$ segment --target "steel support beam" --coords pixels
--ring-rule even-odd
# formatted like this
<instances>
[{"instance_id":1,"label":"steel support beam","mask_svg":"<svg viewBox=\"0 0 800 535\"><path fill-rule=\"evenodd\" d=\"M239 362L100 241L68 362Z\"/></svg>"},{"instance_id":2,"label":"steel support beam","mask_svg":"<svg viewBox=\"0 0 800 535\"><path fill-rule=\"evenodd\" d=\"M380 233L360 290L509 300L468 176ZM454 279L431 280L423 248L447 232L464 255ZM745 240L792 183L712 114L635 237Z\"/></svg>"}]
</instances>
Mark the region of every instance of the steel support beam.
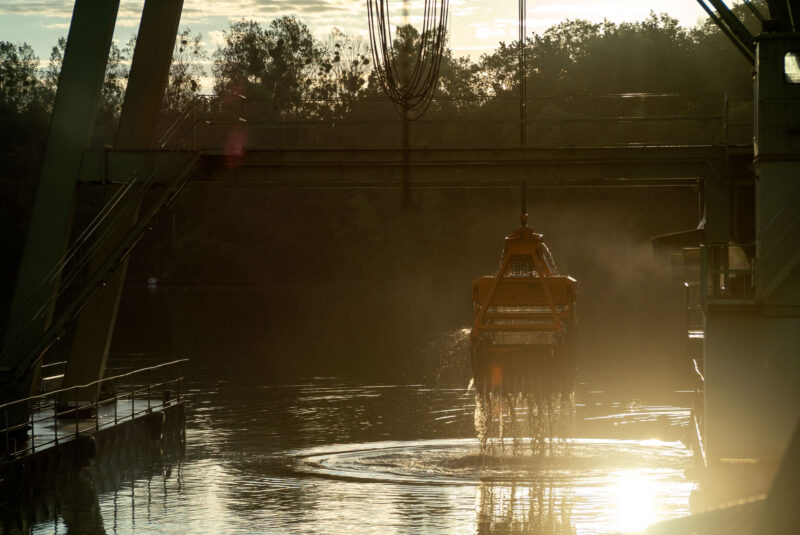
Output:
<instances>
[{"instance_id":1,"label":"steel support beam","mask_svg":"<svg viewBox=\"0 0 800 535\"><path fill-rule=\"evenodd\" d=\"M517 186L523 179L531 186L607 186L664 185L695 183L699 180L718 176L722 153L722 147L651 146L632 147L472 149L410 149L406 163L398 150L357 150L249 151L232 167L227 156L205 155L196 180L234 184L253 184L279 186L349 187L375 187L401 185L404 167L408 169L407 181L410 187L478 187Z\"/></svg>"},{"instance_id":2,"label":"steel support beam","mask_svg":"<svg viewBox=\"0 0 800 535\"><path fill-rule=\"evenodd\" d=\"M719 28L724 33L752 65L755 61L755 50L754 37L749 31L721 0L709 0L717 11L716 13L706 4L706 0L697 0L700 5Z\"/></svg>"},{"instance_id":3,"label":"steel support beam","mask_svg":"<svg viewBox=\"0 0 800 535\"><path fill-rule=\"evenodd\" d=\"M116 140L116 148L123 150L151 149L156 135L160 109L167 83L172 56L184 0L145 0ZM128 266L127 255L115 271L84 306L77 319L70 353L63 382L63 388L90 383L103 377ZM118 224L106 245L98 249L90 262L90 271L98 270L112 250L124 237L138 217L140 206L136 206L129 224ZM95 402L99 391L94 388L78 391L78 402ZM127 180L136 165L115 168L115 179ZM76 399L73 394L67 399L62 399L60 403L67 403ZM141 199L132 201L141 204Z\"/></svg>"},{"instance_id":4,"label":"steel support beam","mask_svg":"<svg viewBox=\"0 0 800 535\"><path fill-rule=\"evenodd\" d=\"M228 155L204 153L192 181L223 186L247 185L273 187L398 187L403 184L403 169L407 167L411 187L517 187L523 178L532 187L566 187L655 185L660 186L697 184L702 178L722 183L727 158L752 154L752 147L708 146L658 146L562 148L410 149L406 158L400 149L322 150L255 150L246 152L232 168ZM86 150L79 178L83 183L106 184L122 171L149 161L166 170L156 178L156 183L170 180L169 151L152 151Z\"/></svg>"},{"instance_id":5,"label":"steel support beam","mask_svg":"<svg viewBox=\"0 0 800 535\"><path fill-rule=\"evenodd\" d=\"M9 317L0 362L0 370L6 373L6 381L15 376L23 378L13 384L0 385L0 400L7 401L29 395L38 369L37 361L26 362L28 351L51 321L55 295L61 278L53 271L64 253L72 222L74 193L83 150L89 142L101 94L107 60L120 0L76 0L66 46L54 104L48 140L34 206Z\"/></svg>"}]
</instances>

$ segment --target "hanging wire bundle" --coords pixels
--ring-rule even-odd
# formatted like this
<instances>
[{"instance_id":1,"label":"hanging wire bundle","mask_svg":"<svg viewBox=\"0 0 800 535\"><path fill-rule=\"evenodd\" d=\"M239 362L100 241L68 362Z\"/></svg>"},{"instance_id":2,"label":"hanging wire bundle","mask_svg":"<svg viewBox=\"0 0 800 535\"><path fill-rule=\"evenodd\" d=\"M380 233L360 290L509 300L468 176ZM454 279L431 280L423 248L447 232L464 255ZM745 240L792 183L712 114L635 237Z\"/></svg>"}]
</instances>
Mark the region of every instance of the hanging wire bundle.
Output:
<instances>
[{"instance_id":1,"label":"hanging wire bundle","mask_svg":"<svg viewBox=\"0 0 800 535\"><path fill-rule=\"evenodd\" d=\"M413 120L423 115L430 104L435 91L446 39L446 32L449 7L449 0L424 0L423 22L419 46L416 52L416 60L411 68L409 55L413 52L409 43L404 43L404 49L398 52L405 55L400 62L394 47L390 21L388 0L367 0L370 41L374 65L379 80L385 92L397 109L406 119Z\"/></svg>"}]
</instances>

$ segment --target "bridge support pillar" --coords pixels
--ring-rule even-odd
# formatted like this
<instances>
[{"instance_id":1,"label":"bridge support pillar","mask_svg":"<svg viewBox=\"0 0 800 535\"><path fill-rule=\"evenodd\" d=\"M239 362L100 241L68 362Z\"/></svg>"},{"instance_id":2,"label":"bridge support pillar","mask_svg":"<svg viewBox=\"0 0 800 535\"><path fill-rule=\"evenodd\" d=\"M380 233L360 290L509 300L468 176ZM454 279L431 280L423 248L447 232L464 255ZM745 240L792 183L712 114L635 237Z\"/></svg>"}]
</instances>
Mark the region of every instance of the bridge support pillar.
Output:
<instances>
[{"instance_id":1,"label":"bridge support pillar","mask_svg":"<svg viewBox=\"0 0 800 535\"><path fill-rule=\"evenodd\" d=\"M152 148L156 137L159 114L169 75L169 70L184 0L146 0L144 7L126 91L115 145L118 150L139 150ZM105 283L85 305L77 319L74 336L63 382L65 388L89 383L102 378L109 352L128 265L126 256ZM105 244L97 250L92 259L90 269L96 270L139 217L139 201L131 211L129 224L118 224ZM97 387L79 391L77 398L78 402L94 402L98 394ZM62 404L76 400L72 393L68 399L61 399ZM132 169L118 179L128 179Z\"/></svg>"},{"instance_id":2,"label":"bridge support pillar","mask_svg":"<svg viewBox=\"0 0 800 535\"><path fill-rule=\"evenodd\" d=\"M4 372L0 386L0 402L29 396L38 372L37 355L30 355L34 345L51 321L60 280L60 271L54 269L60 261L69 237L72 222L74 193L83 150L89 142L100 98L107 60L120 0L76 0L69 32L51 119L49 135L35 201L0 358L0 371ZM24 410L19 414L9 414L9 425L25 418Z\"/></svg>"}]
</instances>

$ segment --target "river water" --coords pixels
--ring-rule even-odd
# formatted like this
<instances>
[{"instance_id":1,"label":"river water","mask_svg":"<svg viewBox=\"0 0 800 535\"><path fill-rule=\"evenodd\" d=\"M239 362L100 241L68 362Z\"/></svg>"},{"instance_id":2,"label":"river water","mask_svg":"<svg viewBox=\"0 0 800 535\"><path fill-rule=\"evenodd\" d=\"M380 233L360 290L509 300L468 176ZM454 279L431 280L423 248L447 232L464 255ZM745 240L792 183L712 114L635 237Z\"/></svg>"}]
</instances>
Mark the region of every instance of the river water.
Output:
<instances>
[{"instance_id":1,"label":"river water","mask_svg":"<svg viewBox=\"0 0 800 535\"><path fill-rule=\"evenodd\" d=\"M4 529L10 533L272 533L276 534L339 533L604 533L638 531L657 521L689 514L689 496L695 485L683 476L693 462L692 454L680 441L686 431L690 393L678 391L659 395L660 399L634 399L584 383L579 386L573 435L550 455L511 454L511 447L483 455L475 438L473 394L464 387L446 388L417 384L368 384L323 376L277 383L254 376L212 379L220 374L200 368L189 376L186 445L149 455L133 465L111 470L104 464L82 478L44 493L24 507L4 509Z\"/></svg>"}]
</instances>

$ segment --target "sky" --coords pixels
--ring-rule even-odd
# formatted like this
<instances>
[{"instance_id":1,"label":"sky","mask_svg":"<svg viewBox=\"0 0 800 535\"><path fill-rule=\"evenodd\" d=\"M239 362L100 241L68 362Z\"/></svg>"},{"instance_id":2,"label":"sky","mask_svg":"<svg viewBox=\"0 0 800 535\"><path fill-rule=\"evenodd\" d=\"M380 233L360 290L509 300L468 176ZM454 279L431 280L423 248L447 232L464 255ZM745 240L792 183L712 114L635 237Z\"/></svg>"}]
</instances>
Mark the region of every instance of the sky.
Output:
<instances>
[{"instance_id":1,"label":"sky","mask_svg":"<svg viewBox=\"0 0 800 535\"><path fill-rule=\"evenodd\" d=\"M234 20L251 19L266 23L281 15L295 15L307 24L316 35L325 36L334 26L353 34L367 35L366 0L185 0L180 28L189 27L195 33L201 33L206 46L213 52L222 41L222 33ZM606 19L613 22L642 20L652 11L669 14L685 26L693 27L704 14L696 0L627 0L605 1L567 0L559 2L527 0L527 16L528 32L542 33L545 29L563 20L580 18L596 22ZM475 57L496 47L500 41L512 42L517 36L517 0L450 0L449 32L451 49L457 54ZM0 0L0 40L30 44L41 60L46 62L57 39L67 34L74 0ZM114 39L120 47L136 32L144 0L121 0ZM421 0L408 0L411 4L412 23L414 14L422 5ZM390 0L390 6L402 6L402 0Z\"/></svg>"}]
</instances>

